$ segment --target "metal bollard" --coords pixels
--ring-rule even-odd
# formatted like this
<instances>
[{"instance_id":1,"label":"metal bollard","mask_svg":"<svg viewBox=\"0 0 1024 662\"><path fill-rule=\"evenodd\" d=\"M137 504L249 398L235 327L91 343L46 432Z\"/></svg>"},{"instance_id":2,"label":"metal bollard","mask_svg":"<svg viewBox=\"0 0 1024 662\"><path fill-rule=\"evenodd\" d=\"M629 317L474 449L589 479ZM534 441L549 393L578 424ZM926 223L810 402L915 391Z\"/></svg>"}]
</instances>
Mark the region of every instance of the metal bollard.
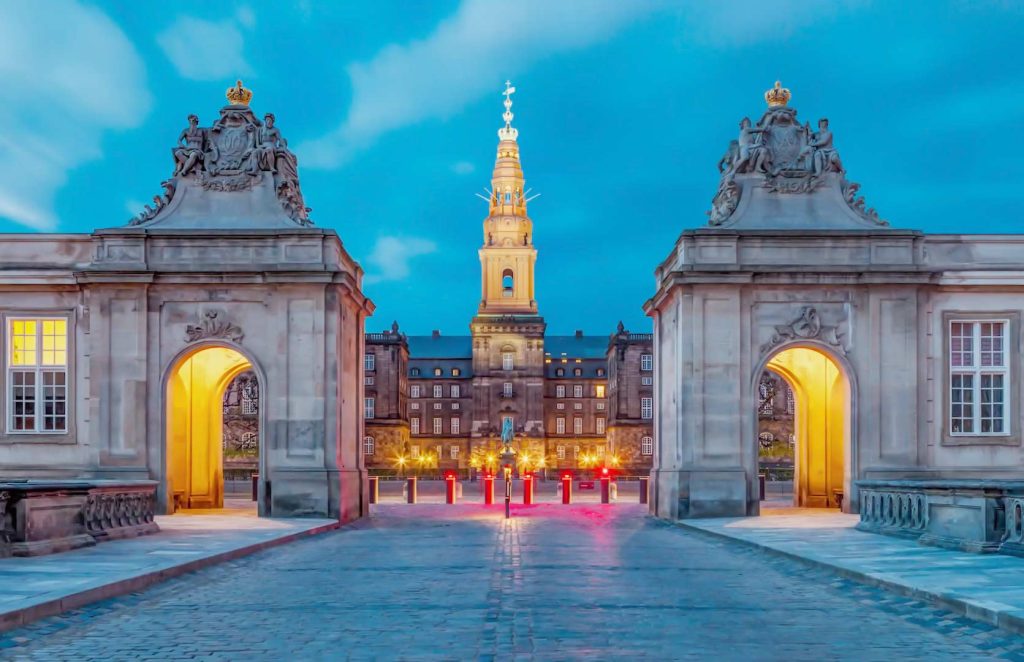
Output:
<instances>
[{"instance_id":1,"label":"metal bollard","mask_svg":"<svg viewBox=\"0 0 1024 662\"><path fill-rule=\"evenodd\" d=\"M417 478L413 476L407 478L406 491L407 503L412 504L417 504Z\"/></svg>"},{"instance_id":2,"label":"metal bollard","mask_svg":"<svg viewBox=\"0 0 1024 662\"><path fill-rule=\"evenodd\" d=\"M379 500L379 478L375 476L368 477L369 499L369 504L376 504Z\"/></svg>"},{"instance_id":3,"label":"metal bollard","mask_svg":"<svg viewBox=\"0 0 1024 662\"><path fill-rule=\"evenodd\" d=\"M649 499L649 477L639 477L639 504L647 504Z\"/></svg>"}]
</instances>

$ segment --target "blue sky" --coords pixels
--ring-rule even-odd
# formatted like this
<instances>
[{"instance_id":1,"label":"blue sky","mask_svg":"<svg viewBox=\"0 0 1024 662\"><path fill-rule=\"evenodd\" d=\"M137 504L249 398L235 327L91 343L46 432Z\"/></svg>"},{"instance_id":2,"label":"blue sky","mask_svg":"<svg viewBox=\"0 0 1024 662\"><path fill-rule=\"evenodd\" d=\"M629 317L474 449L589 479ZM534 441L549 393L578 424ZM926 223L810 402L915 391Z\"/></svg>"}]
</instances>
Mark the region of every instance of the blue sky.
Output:
<instances>
[{"instance_id":1,"label":"blue sky","mask_svg":"<svg viewBox=\"0 0 1024 662\"><path fill-rule=\"evenodd\" d=\"M334 228L368 273L365 289L379 308L368 329L383 328L396 318L410 332L466 333L479 298L478 250L486 204L473 195L490 182L505 79L518 87L514 108L527 184L542 194L530 207L538 250L538 301L551 333L609 333L620 318L634 331L650 327L639 306L654 292L653 269L667 254L681 229L702 226L718 181L716 165L743 116L760 116L763 91L780 78L804 121L828 115L844 165L867 198L894 226L941 232L1020 232L1024 107L1024 2L816 2L811 1L666 3L613 0L445 0L430 2L244 2L106 3L0 0L0 232L80 232L124 224L172 171L170 148L192 111L208 126L236 76L254 91L254 110L273 113L299 159L302 187L317 226Z\"/></svg>"}]
</instances>

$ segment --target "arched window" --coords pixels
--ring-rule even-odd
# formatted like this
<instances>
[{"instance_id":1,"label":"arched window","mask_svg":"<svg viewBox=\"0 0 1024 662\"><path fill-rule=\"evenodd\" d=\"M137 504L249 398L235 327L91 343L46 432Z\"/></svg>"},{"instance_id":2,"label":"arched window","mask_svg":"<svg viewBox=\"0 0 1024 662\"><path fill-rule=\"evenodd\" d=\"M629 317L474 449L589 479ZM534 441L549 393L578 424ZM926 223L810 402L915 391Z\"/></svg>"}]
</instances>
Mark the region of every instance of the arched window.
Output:
<instances>
[{"instance_id":1,"label":"arched window","mask_svg":"<svg viewBox=\"0 0 1024 662\"><path fill-rule=\"evenodd\" d=\"M582 376L582 370L579 368L575 368L574 371L574 376Z\"/></svg>"},{"instance_id":2,"label":"arched window","mask_svg":"<svg viewBox=\"0 0 1024 662\"><path fill-rule=\"evenodd\" d=\"M438 367L434 369L434 375L437 376L442 376L442 369Z\"/></svg>"},{"instance_id":3,"label":"arched window","mask_svg":"<svg viewBox=\"0 0 1024 662\"><path fill-rule=\"evenodd\" d=\"M556 376L560 377L564 376L564 369L562 368L557 368L555 372Z\"/></svg>"},{"instance_id":4,"label":"arched window","mask_svg":"<svg viewBox=\"0 0 1024 662\"><path fill-rule=\"evenodd\" d=\"M370 436L366 436L364 439L364 456L373 456L375 453L375 441L374 437Z\"/></svg>"},{"instance_id":5,"label":"arched window","mask_svg":"<svg viewBox=\"0 0 1024 662\"><path fill-rule=\"evenodd\" d=\"M461 375L461 370L458 368L452 368L451 373L453 377L456 377Z\"/></svg>"},{"instance_id":6,"label":"arched window","mask_svg":"<svg viewBox=\"0 0 1024 662\"><path fill-rule=\"evenodd\" d=\"M513 295L514 279L512 269L505 269L502 274L502 288L503 296L510 297Z\"/></svg>"},{"instance_id":7,"label":"arched window","mask_svg":"<svg viewBox=\"0 0 1024 662\"><path fill-rule=\"evenodd\" d=\"M419 376L420 372L419 368L412 368L410 372L412 377L413 376Z\"/></svg>"},{"instance_id":8,"label":"arched window","mask_svg":"<svg viewBox=\"0 0 1024 662\"><path fill-rule=\"evenodd\" d=\"M598 368L596 372L597 376L601 377L605 376L605 370L602 368Z\"/></svg>"}]
</instances>

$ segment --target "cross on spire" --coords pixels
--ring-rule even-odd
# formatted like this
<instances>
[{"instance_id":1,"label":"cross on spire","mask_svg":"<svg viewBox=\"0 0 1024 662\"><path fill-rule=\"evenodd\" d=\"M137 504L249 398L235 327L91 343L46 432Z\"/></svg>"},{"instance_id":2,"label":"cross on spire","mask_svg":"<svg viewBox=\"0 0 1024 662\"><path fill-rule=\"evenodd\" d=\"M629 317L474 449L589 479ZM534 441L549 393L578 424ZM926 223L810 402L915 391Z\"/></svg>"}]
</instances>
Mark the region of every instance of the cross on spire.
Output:
<instances>
[{"instance_id":1,"label":"cross on spire","mask_svg":"<svg viewBox=\"0 0 1024 662\"><path fill-rule=\"evenodd\" d=\"M513 102L511 96L516 92L516 88L512 85L510 80L506 80L506 87L503 93L505 110L502 116L505 122L505 126L499 130L499 137L503 140L515 140L518 132L511 125L514 116L511 110Z\"/></svg>"}]
</instances>

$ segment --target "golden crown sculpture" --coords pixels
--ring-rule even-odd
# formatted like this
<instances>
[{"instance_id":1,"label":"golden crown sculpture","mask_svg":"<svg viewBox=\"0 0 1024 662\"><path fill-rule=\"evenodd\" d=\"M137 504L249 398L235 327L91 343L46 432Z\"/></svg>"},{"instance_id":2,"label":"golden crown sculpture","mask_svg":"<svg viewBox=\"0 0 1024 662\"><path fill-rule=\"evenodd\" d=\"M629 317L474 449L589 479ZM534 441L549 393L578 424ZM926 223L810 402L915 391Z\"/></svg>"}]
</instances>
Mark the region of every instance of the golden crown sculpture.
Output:
<instances>
[{"instance_id":1,"label":"golden crown sculpture","mask_svg":"<svg viewBox=\"0 0 1024 662\"><path fill-rule=\"evenodd\" d=\"M248 105L253 95L252 91L243 87L241 80L237 80L235 86L227 89L226 96L229 102L233 105Z\"/></svg>"},{"instance_id":2,"label":"golden crown sculpture","mask_svg":"<svg viewBox=\"0 0 1024 662\"><path fill-rule=\"evenodd\" d=\"M764 93L764 97L769 107L777 107L786 106L791 97L791 92L786 88L781 87L781 82L776 80L774 87Z\"/></svg>"}]
</instances>

